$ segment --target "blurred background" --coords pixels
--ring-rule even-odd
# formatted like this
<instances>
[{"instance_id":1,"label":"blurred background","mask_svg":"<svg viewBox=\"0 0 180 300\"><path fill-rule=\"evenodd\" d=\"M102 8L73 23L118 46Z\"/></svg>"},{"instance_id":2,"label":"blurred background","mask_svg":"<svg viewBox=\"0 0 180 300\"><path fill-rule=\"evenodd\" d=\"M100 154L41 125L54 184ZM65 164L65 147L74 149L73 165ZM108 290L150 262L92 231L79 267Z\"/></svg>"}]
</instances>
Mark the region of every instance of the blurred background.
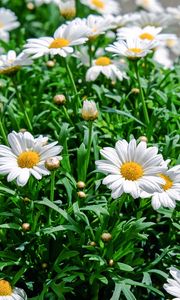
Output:
<instances>
[{"instance_id":1,"label":"blurred background","mask_svg":"<svg viewBox=\"0 0 180 300\"><path fill-rule=\"evenodd\" d=\"M120 1L121 5L121 6L123 9L123 11L128 12L131 8L131 10L135 9L136 5L135 6L135 1L133 0L125 0L127 1L123 0L125 1ZM169 7L171 6L178 7L176 6L180 5L180 0L161 0L158 2L160 2L162 6L166 7L169 6Z\"/></svg>"}]
</instances>

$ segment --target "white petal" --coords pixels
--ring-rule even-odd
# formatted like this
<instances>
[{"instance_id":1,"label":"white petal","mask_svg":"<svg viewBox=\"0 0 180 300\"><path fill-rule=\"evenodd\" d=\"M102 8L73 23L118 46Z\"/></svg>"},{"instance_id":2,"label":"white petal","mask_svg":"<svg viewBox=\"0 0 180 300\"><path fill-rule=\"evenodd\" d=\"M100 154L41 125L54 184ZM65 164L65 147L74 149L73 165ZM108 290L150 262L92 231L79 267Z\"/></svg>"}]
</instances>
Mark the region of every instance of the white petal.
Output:
<instances>
[{"instance_id":1,"label":"white petal","mask_svg":"<svg viewBox=\"0 0 180 300\"><path fill-rule=\"evenodd\" d=\"M20 174L17 179L17 183L19 186L23 186L26 185L27 182L30 176L30 172L28 168L22 168Z\"/></svg>"}]
</instances>

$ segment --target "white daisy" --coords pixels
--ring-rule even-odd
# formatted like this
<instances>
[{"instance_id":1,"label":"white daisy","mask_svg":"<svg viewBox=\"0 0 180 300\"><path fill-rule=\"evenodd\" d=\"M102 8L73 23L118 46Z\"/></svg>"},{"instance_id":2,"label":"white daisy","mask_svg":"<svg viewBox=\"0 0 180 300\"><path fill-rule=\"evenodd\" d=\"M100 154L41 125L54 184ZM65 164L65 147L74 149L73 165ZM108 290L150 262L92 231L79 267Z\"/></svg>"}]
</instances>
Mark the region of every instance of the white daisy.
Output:
<instances>
[{"instance_id":1,"label":"white daisy","mask_svg":"<svg viewBox=\"0 0 180 300\"><path fill-rule=\"evenodd\" d=\"M172 21L176 23L178 22L180 25L180 5L176 7L169 7L168 6L167 11L171 17Z\"/></svg>"},{"instance_id":2,"label":"white daisy","mask_svg":"<svg viewBox=\"0 0 180 300\"><path fill-rule=\"evenodd\" d=\"M76 5L75 0L69 0L63 1L65 0L59 0L59 7L61 15L66 18L71 18L75 17L76 13Z\"/></svg>"},{"instance_id":3,"label":"white daisy","mask_svg":"<svg viewBox=\"0 0 180 300\"><path fill-rule=\"evenodd\" d=\"M114 17L109 15L107 16L99 16L90 14L86 19L83 19L84 23L85 21L85 27L86 25L89 29L89 32L88 37L90 38L94 38L101 34L104 34L105 32L106 31L112 28L113 28L112 22Z\"/></svg>"},{"instance_id":4,"label":"white daisy","mask_svg":"<svg viewBox=\"0 0 180 300\"><path fill-rule=\"evenodd\" d=\"M145 11L140 11L137 18L134 23L135 25L140 27L143 28L147 26L161 27L165 28L166 27L171 23L171 19L169 15L165 12L159 13L153 13Z\"/></svg>"},{"instance_id":5,"label":"white daisy","mask_svg":"<svg viewBox=\"0 0 180 300\"><path fill-rule=\"evenodd\" d=\"M160 165L163 161L162 155L157 154L159 150L155 147L150 147L147 149L147 142L140 142L137 146L136 140L132 139L129 144L126 140L120 140L116 143L115 148L107 147L100 151L105 160L96 161L97 168L99 171L109 175L104 178L103 183L108 186L108 188L112 190L111 196L115 199L119 197L124 193L130 193L134 199L140 196L141 189L142 190L147 192L151 190L153 192L157 191L161 191L160 184L164 184L164 179L160 178L157 174L161 173L166 168Z\"/></svg>"},{"instance_id":6,"label":"white daisy","mask_svg":"<svg viewBox=\"0 0 180 300\"><path fill-rule=\"evenodd\" d=\"M12 50L10 50L6 55L4 54L0 56L0 74L7 74L15 72L24 66L31 65L33 62L31 58L26 54L22 52L17 56L16 57L16 52Z\"/></svg>"},{"instance_id":7,"label":"white daisy","mask_svg":"<svg viewBox=\"0 0 180 300\"><path fill-rule=\"evenodd\" d=\"M153 59L160 64L164 66L164 68L171 68L173 65L173 61L170 57L170 53L169 50L165 47L160 47L156 48L154 52Z\"/></svg>"},{"instance_id":8,"label":"white daisy","mask_svg":"<svg viewBox=\"0 0 180 300\"><path fill-rule=\"evenodd\" d=\"M109 46L105 49L109 52L111 52L118 55L126 56L131 59L135 59L140 58L145 56L152 51L150 50L156 47L155 46L158 44L154 41L150 41L148 42L144 40L130 38L125 41L121 40L120 40L116 42L112 45Z\"/></svg>"},{"instance_id":9,"label":"white daisy","mask_svg":"<svg viewBox=\"0 0 180 300\"><path fill-rule=\"evenodd\" d=\"M18 27L19 27L20 23L17 20L17 18L15 14L11 10L3 8L0 8L0 40L1 38L1 34L4 35L4 33L7 33L12 30Z\"/></svg>"},{"instance_id":10,"label":"white daisy","mask_svg":"<svg viewBox=\"0 0 180 300\"><path fill-rule=\"evenodd\" d=\"M171 267L170 270L170 274L172 275L173 279L169 278L167 279L167 283L163 286L166 291L171 295L175 296L177 298L173 298L173 300L180 300L180 270L176 269L175 267Z\"/></svg>"},{"instance_id":11,"label":"white daisy","mask_svg":"<svg viewBox=\"0 0 180 300\"><path fill-rule=\"evenodd\" d=\"M115 16L112 21L113 26L114 28L118 28L123 27L129 24L134 22L139 19L139 13L127 13L127 14Z\"/></svg>"},{"instance_id":12,"label":"white daisy","mask_svg":"<svg viewBox=\"0 0 180 300\"><path fill-rule=\"evenodd\" d=\"M172 35L170 34L160 34L163 28L161 27L147 26L143 28L137 27L125 27L118 30L117 35L119 39L135 38L139 38L140 40L151 41L155 41L160 42L167 39L172 37Z\"/></svg>"},{"instance_id":13,"label":"white daisy","mask_svg":"<svg viewBox=\"0 0 180 300\"><path fill-rule=\"evenodd\" d=\"M62 146L58 146L56 142L44 145L44 140L41 135L39 139L35 139L29 132L17 133L14 131L8 135L8 139L10 147L0 145L0 174L4 175L8 174L7 181L12 181L16 178L18 186L24 186L32 175L38 180L42 179L42 175L48 175L49 171L45 168L44 164L47 158L58 155L62 151Z\"/></svg>"},{"instance_id":14,"label":"white daisy","mask_svg":"<svg viewBox=\"0 0 180 300\"><path fill-rule=\"evenodd\" d=\"M77 21L77 19L65 24L61 25L55 32L53 37L43 37L35 39L28 39L27 44L23 47L25 47L24 53L25 52L29 54L33 54L32 58L38 58L44 55L48 54L53 55L57 55L57 54L63 57L65 57L69 54L73 52L74 50L72 46L79 45L84 43L88 40L87 36L89 33L89 29L85 26L84 22L79 19Z\"/></svg>"},{"instance_id":15,"label":"white daisy","mask_svg":"<svg viewBox=\"0 0 180 300\"><path fill-rule=\"evenodd\" d=\"M92 67L89 68L86 74L86 81L92 81L96 80L99 75L102 74L106 76L107 78L113 80L111 81L116 81L116 79L120 80L120 81L124 79L122 78L127 78L126 73L122 70L120 68L120 62L119 65L119 69L117 64L118 63L116 63L106 56L102 56L93 61L93 63Z\"/></svg>"},{"instance_id":16,"label":"white daisy","mask_svg":"<svg viewBox=\"0 0 180 300\"><path fill-rule=\"evenodd\" d=\"M154 209L158 209L162 206L171 208L175 208L176 204L176 201L180 201L180 166L175 166L164 172L161 172L159 176L160 178L164 179L165 183L161 186L161 191L153 193L153 194L145 192L141 192L141 197L144 198L152 197L152 205Z\"/></svg>"},{"instance_id":17,"label":"white daisy","mask_svg":"<svg viewBox=\"0 0 180 300\"><path fill-rule=\"evenodd\" d=\"M111 0L81 0L81 4L82 3L86 5L92 9L95 10L101 14L111 14L118 15L120 11L120 6L118 2L119 1Z\"/></svg>"},{"instance_id":18,"label":"white daisy","mask_svg":"<svg viewBox=\"0 0 180 300\"><path fill-rule=\"evenodd\" d=\"M3 300L27 300L27 296L23 289L22 289L15 287L13 289L9 282L3 279L0 279L0 299Z\"/></svg>"},{"instance_id":19,"label":"white daisy","mask_svg":"<svg viewBox=\"0 0 180 300\"><path fill-rule=\"evenodd\" d=\"M142 7L142 8L151 12L159 13L163 11L163 7L162 6L159 2L158 0L136 0L136 5Z\"/></svg>"}]
</instances>

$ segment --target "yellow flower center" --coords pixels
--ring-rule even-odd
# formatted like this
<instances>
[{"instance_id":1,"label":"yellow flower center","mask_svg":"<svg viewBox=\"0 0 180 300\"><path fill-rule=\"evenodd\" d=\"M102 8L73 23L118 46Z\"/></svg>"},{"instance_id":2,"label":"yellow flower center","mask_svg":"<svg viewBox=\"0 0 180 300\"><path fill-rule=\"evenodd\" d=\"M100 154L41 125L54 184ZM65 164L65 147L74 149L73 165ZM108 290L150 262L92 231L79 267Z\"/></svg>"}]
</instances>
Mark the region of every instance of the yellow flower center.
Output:
<instances>
[{"instance_id":1,"label":"yellow flower center","mask_svg":"<svg viewBox=\"0 0 180 300\"><path fill-rule=\"evenodd\" d=\"M34 151L25 151L27 152L22 152L18 157L17 159L18 165L20 168L32 168L36 165L37 165L40 160L40 157L38 153Z\"/></svg>"},{"instance_id":2,"label":"yellow flower center","mask_svg":"<svg viewBox=\"0 0 180 300\"><path fill-rule=\"evenodd\" d=\"M9 282L5 280L1 279L0 282L0 296L10 296L12 293L12 288Z\"/></svg>"},{"instance_id":3,"label":"yellow flower center","mask_svg":"<svg viewBox=\"0 0 180 300\"><path fill-rule=\"evenodd\" d=\"M49 46L49 48L62 48L68 46L70 43L70 41L66 39L62 38L58 38L54 39L54 40Z\"/></svg>"},{"instance_id":4,"label":"yellow flower center","mask_svg":"<svg viewBox=\"0 0 180 300\"><path fill-rule=\"evenodd\" d=\"M106 66L111 64L111 60L107 57L105 56L101 56L103 57L99 57L95 62L96 65L101 66Z\"/></svg>"},{"instance_id":5,"label":"yellow flower center","mask_svg":"<svg viewBox=\"0 0 180 300\"><path fill-rule=\"evenodd\" d=\"M96 6L98 8L103 9L105 5L103 1L99 0L92 0L92 4Z\"/></svg>"},{"instance_id":6,"label":"yellow flower center","mask_svg":"<svg viewBox=\"0 0 180 300\"><path fill-rule=\"evenodd\" d=\"M128 50L132 52L137 53L137 54L142 52L142 49L138 48L129 48Z\"/></svg>"},{"instance_id":7,"label":"yellow flower center","mask_svg":"<svg viewBox=\"0 0 180 300\"><path fill-rule=\"evenodd\" d=\"M127 163L123 163L120 169L121 174L126 180L130 180L134 181L142 177L144 172L142 166L139 164L135 162L125 162Z\"/></svg>"},{"instance_id":8,"label":"yellow flower center","mask_svg":"<svg viewBox=\"0 0 180 300\"><path fill-rule=\"evenodd\" d=\"M168 47L172 47L176 45L177 41L173 39L168 39L167 38L166 43Z\"/></svg>"},{"instance_id":9,"label":"yellow flower center","mask_svg":"<svg viewBox=\"0 0 180 300\"><path fill-rule=\"evenodd\" d=\"M17 71L22 67L19 66L15 66L11 67L8 67L5 69L0 70L0 74L8 74L13 73Z\"/></svg>"},{"instance_id":10,"label":"yellow flower center","mask_svg":"<svg viewBox=\"0 0 180 300\"><path fill-rule=\"evenodd\" d=\"M154 40L154 36L148 33L143 33L138 37L143 40L145 39L150 40Z\"/></svg>"},{"instance_id":11,"label":"yellow flower center","mask_svg":"<svg viewBox=\"0 0 180 300\"><path fill-rule=\"evenodd\" d=\"M162 187L165 191L171 188L173 184L173 182L170 178L169 176L163 174L159 174L161 175L159 176L165 180L165 184L163 185L162 186Z\"/></svg>"}]
</instances>

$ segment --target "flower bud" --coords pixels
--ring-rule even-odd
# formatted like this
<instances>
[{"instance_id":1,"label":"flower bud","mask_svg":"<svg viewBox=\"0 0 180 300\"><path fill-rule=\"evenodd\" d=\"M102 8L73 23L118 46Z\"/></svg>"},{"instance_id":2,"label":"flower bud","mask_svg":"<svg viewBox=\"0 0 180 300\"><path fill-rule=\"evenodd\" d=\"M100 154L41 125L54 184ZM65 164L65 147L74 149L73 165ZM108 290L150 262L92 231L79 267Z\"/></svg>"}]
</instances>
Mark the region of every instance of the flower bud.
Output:
<instances>
[{"instance_id":1,"label":"flower bud","mask_svg":"<svg viewBox=\"0 0 180 300\"><path fill-rule=\"evenodd\" d=\"M53 60L48 60L46 63L47 67L52 68L55 66L55 61Z\"/></svg>"},{"instance_id":2,"label":"flower bud","mask_svg":"<svg viewBox=\"0 0 180 300\"><path fill-rule=\"evenodd\" d=\"M131 93L135 94L139 94L140 92L141 91L137 88L132 88Z\"/></svg>"},{"instance_id":3,"label":"flower bud","mask_svg":"<svg viewBox=\"0 0 180 300\"><path fill-rule=\"evenodd\" d=\"M81 198L86 198L86 194L82 191L78 191L80 192L77 192L78 197Z\"/></svg>"},{"instance_id":4,"label":"flower bud","mask_svg":"<svg viewBox=\"0 0 180 300\"><path fill-rule=\"evenodd\" d=\"M26 204L32 201L27 197L24 197L23 200L24 203Z\"/></svg>"},{"instance_id":5,"label":"flower bud","mask_svg":"<svg viewBox=\"0 0 180 300\"><path fill-rule=\"evenodd\" d=\"M59 3L59 7L61 15L65 18L68 19L74 18L76 15L76 9L75 0L60 0Z\"/></svg>"},{"instance_id":6,"label":"flower bud","mask_svg":"<svg viewBox=\"0 0 180 300\"><path fill-rule=\"evenodd\" d=\"M54 103L57 105L61 105L65 104L66 100L65 96L62 94L58 94L60 95L55 95L53 99Z\"/></svg>"},{"instance_id":7,"label":"flower bud","mask_svg":"<svg viewBox=\"0 0 180 300\"><path fill-rule=\"evenodd\" d=\"M110 259L108 263L110 267L111 265L111 268L114 264L114 260L112 259Z\"/></svg>"},{"instance_id":8,"label":"flower bud","mask_svg":"<svg viewBox=\"0 0 180 300\"><path fill-rule=\"evenodd\" d=\"M22 225L22 229L25 231L29 231L30 229L30 224L28 223L23 223Z\"/></svg>"},{"instance_id":9,"label":"flower bud","mask_svg":"<svg viewBox=\"0 0 180 300\"><path fill-rule=\"evenodd\" d=\"M140 141L145 142L146 142L147 144L148 140L146 136L141 136L139 137Z\"/></svg>"},{"instance_id":10,"label":"flower bud","mask_svg":"<svg viewBox=\"0 0 180 300\"><path fill-rule=\"evenodd\" d=\"M92 241L89 243L90 246L95 247L96 246L96 242Z\"/></svg>"},{"instance_id":11,"label":"flower bud","mask_svg":"<svg viewBox=\"0 0 180 300\"><path fill-rule=\"evenodd\" d=\"M112 235L110 233L106 232L107 233L103 233L101 236L101 238L104 242L108 242L112 239Z\"/></svg>"},{"instance_id":12,"label":"flower bud","mask_svg":"<svg viewBox=\"0 0 180 300\"><path fill-rule=\"evenodd\" d=\"M78 189L84 189L86 185L85 184L83 181L78 181L77 184L76 184Z\"/></svg>"},{"instance_id":13,"label":"flower bud","mask_svg":"<svg viewBox=\"0 0 180 300\"><path fill-rule=\"evenodd\" d=\"M43 265L41 265L43 269L47 269L48 265L45 261L44 263L41 264Z\"/></svg>"},{"instance_id":14,"label":"flower bud","mask_svg":"<svg viewBox=\"0 0 180 300\"><path fill-rule=\"evenodd\" d=\"M97 119L98 115L98 111L96 107L96 105L94 101L90 101L86 100L83 103L82 114L82 118L87 121L92 121L96 119Z\"/></svg>"},{"instance_id":15,"label":"flower bud","mask_svg":"<svg viewBox=\"0 0 180 300\"><path fill-rule=\"evenodd\" d=\"M50 171L56 170L58 169L60 165L60 161L58 157L50 157L46 159L45 163L45 167Z\"/></svg>"},{"instance_id":16,"label":"flower bud","mask_svg":"<svg viewBox=\"0 0 180 300\"><path fill-rule=\"evenodd\" d=\"M27 9L32 10L35 8L34 4L32 2L28 2L30 3L27 3Z\"/></svg>"},{"instance_id":17,"label":"flower bud","mask_svg":"<svg viewBox=\"0 0 180 300\"><path fill-rule=\"evenodd\" d=\"M27 131L27 129L23 128L22 128L18 131L22 133L23 133Z\"/></svg>"}]
</instances>

